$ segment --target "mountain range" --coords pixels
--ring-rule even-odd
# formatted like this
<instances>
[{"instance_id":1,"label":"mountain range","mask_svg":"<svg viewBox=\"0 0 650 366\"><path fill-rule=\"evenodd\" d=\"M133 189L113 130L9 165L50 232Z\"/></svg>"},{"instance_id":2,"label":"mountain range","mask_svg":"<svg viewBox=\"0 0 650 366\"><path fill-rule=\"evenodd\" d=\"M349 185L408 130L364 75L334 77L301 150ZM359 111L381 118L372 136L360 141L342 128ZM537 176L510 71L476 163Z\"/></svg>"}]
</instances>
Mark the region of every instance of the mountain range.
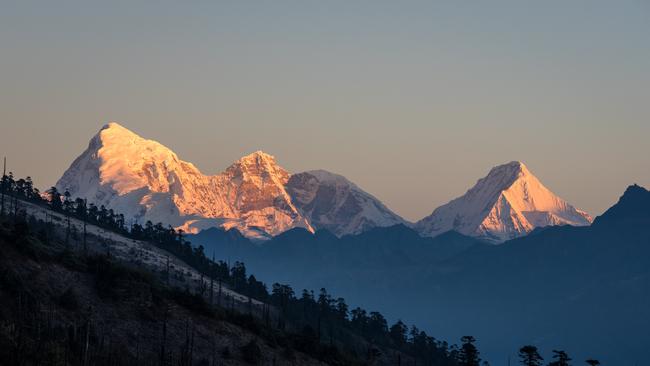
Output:
<instances>
[{"instance_id":1,"label":"mountain range","mask_svg":"<svg viewBox=\"0 0 650 366\"><path fill-rule=\"evenodd\" d=\"M406 221L373 196L342 176L321 169L293 174L278 165L274 157L261 151L243 157L217 175L205 175L191 163L183 161L170 149L155 141L145 139L113 121L106 125L91 139L87 149L73 162L56 184L58 189L125 215L128 223L161 222L192 234L211 227L236 229L246 237L263 241L293 228L303 228L311 233L324 228L337 236L358 234L376 227L387 227L399 224L413 227L420 235L433 237L451 230L495 243L525 235L536 228L552 225L588 225L592 221L590 216L553 194L520 162L512 162L494 168L464 195L434 210L432 214L413 224Z\"/></svg>"},{"instance_id":2,"label":"mountain range","mask_svg":"<svg viewBox=\"0 0 650 366\"><path fill-rule=\"evenodd\" d=\"M553 349L568 349L577 361L595 355L606 364L634 364L646 358L650 321L650 253L650 192L634 184L628 188L617 203L587 226L548 226L535 229L527 235L495 245L451 230L432 238L423 236L406 225L374 228L357 235L347 235L339 238L324 230L312 233L300 228L289 230L260 245L250 241L234 230L226 231L213 228L188 237L193 244L203 246L206 252L231 261L242 261L258 275L272 282L289 283L297 289L318 289L323 287L342 295L353 304L372 304L393 319L399 317L408 322L417 322L447 339L455 339L467 334L476 336L485 355L494 362L503 360L522 344L532 344L549 353Z\"/></svg>"},{"instance_id":3,"label":"mountain range","mask_svg":"<svg viewBox=\"0 0 650 366\"><path fill-rule=\"evenodd\" d=\"M160 222L193 233L209 227L235 228L247 237L255 239L266 239L292 228L300 227L312 232L317 228L325 227L340 235L359 232L368 227L387 226L403 222L401 218L389 210L375 198L344 178L324 171L301 173L292 176L277 164L273 156L259 151L243 157L217 175L204 175L193 164L183 161L171 150L155 141L145 139L116 123L108 123L92 138L87 149L75 160L56 185L61 191L66 190L74 197L82 197L97 205L101 205L123 214L129 220L142 223L147 221Z\"/></svg>"},{"instance_id":4,"label":"mountain range","mask_svg":"<svg viewBox=\"0 0 650 366\"><path fill-rule=\"evenodd\" d=\"M542 350L569 349L576 360L596 355L607 364L631 364L646 359L650 313L650 235L650 192L640 186L630 186L615 205L595 219L555 195L521 162L515 161L494 167L463 195L433 210L432 214L415 223L407 222L365 191L341 175L319 170L293 174L279 166L272 156L259 151L244 157L217 175L206 175L157 142L144 139L112 122L91 139L88 149L75 160L57 184L57 189L125 214L133 222L159 221L189 231L188 241L208 254L228 262L243 261L252 273L270 283L286 283L299 290L326 288L344 297L352 305L372 305L393 321L402 316L449 340L470 334L476 336L487 358L497 360L523 344L533 344Z\"/></svg>"}]
</instances>

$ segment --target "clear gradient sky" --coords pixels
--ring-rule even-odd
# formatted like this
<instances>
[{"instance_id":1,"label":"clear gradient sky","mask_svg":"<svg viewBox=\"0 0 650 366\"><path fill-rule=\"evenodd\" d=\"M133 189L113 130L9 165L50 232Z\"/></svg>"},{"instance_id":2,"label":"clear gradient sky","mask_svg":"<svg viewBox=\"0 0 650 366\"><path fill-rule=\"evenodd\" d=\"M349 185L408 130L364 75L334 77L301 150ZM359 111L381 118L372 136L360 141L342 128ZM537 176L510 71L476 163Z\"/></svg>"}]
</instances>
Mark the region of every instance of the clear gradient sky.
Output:
<instances>
[{"instance_id":1,"label":"clear gradient sky","mask_svg":"<svg viewBox=\"0 0 650 366\"><path fill-rule=\"evenodd\" d=\"M150 1L0 1L0 154L8 157L11 169L19 176L31 175L42 188L53 184L105 122L117 121L143 136L160 141L208 174L219 172L242 155L261 149L276 156L279 163L292 172L321 168L345 175L409 220L418 219L467 190L494 165L520 159L555 193L596 216L617 200L627 185L635 182L650 188L650 1L511 1L507 2L423 1Z\"/></svg>"}]
</instances>

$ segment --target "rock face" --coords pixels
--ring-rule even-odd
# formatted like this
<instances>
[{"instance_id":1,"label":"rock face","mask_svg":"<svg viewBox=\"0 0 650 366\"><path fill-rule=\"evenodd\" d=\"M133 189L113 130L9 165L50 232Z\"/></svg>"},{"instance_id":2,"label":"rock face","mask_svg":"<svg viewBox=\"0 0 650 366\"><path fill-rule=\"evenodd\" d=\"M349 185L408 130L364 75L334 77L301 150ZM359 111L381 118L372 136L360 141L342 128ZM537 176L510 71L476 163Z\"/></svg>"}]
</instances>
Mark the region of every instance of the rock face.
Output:
<instances>
[{"instance_id":1,"label":"rock face","mask_svg":"<svg viewBox=\"0 0 650 366\"><path fill-rule=\"evenodd\" d=\"M499 242L525 235L537 227L553 225L589 225L593 219L587 214L575 208L546 188L521 162L514 161L494 168L464 195L434 210L432 214L416 223L416 228L422 235L434 236L450 230L494 242Z\"/></svg>"},{"instance_id":2,"label":"rock face","mask_svg":"<svg viewBox=\"0 0 650 366\"><path fill-rule=\"evenodd\" d=\"M401 217L391 211L376 198L362 190L343 176L321 170L317 170L296 174L290 178L286 187L296 206L314 227L321 229L326 229L338 236L361 233L375 227L383 227L406 223Z\"/></svg>"},{"instance_id":3,"label":"rock face","mask_svg":"<svg viewBox=\"0 0 650 366\"><path fill-rule=\"evenodd\" d=\"M103 205L125 215L128 221L143 224L147 221L160 222L194 233L208 227L235 228L247 237L255 239L266 239L298 226L312 232L318 229L327 229L339 235L357 233L375 226L387 226L404 222L401 218L388 210L382 203L343 177L322 171L303 173L292 176L277 164L273 156L259 151L243 157L219 174L210 176L202 174L193 164L180 160L173 151L155 141L145 139L116 123L108 123L91 140L87 149L75 160L56 185L60 191L68 190L73 197L81 197L99 206Z\"/></svg>"}]
</instances>

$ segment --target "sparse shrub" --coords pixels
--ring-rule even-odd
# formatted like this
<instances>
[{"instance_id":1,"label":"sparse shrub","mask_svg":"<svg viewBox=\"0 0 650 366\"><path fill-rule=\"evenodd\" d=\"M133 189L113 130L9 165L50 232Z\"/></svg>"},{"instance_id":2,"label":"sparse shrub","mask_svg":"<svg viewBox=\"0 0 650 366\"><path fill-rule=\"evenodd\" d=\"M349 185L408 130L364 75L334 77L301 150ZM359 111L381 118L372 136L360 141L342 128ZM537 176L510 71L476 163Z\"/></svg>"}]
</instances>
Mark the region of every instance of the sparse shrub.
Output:
<instances>
[{"instance_id":1,"label":"sparse shrub","mask_svg":"<svg viewBox=\"0 0 650 366\"><path fill-rule=\"evenodd\" d=\"M241 348L242 355L245 362L254 365L258 364L262 358L262 352L256 340L252 338L252 340Z\"/></svg>"},{"instance_id":2,"label":"sparse shrub","mask_svg":"<svg viewBox=\"0 0 650 366\"><path fill-rule=\"evenodd\" d=\"M285 347L283 350L282 355L285 359L291 361L295 360L295 355L294 350L290 347Z\"/></svg>"},{"instance_id":3,"label":"sparse shrub","mask_svg":"<svg viewBox=\"0 0 650 366\"><path fill-rule=\"evenodd\" d=\"M85 264L79 256L78 256L72 251L68 248L63 249L57 256L58 261L67 268L73 270L78 271L82 271L86 269Z\"/></svg>"},{"instance_id":4,"label":"sparse shrub","mask_svg":"<svg viewBox=\"0 0 650 366\"><path fill-rule=\"evenodd\" d=\"M234 323L248 330L257 335L261 335L261 329L262 327L258 319L251 315L247 314L242 314L237 312L233 312L235 313L230 314L229 319Z\"/></svg>"},{"instance_id":5,"label":"sparse shrub","mask_svg":"<svg viewBox=\"0 0 650 366\"><path fill-rule=\"evenodd\" d=\"M189 310L197 314L206 316L211 317L214 315L212 310L210 306L203 297L197 294L192 294L189 290L185 290L173 289L171 292L171 296L174 300L178 304L183 306Z\"/></svg>"},{"instance_id":6,"label":"sparse shrub","mask_svg":"<svg viewBox=\"0 0 650 366\"><path fill-rule=\"evenodd\" d=\"M63 308L70 311L74 311L78 310L80 306L78 297L76 291L71 287L61 294L58 300L59 305Z\"/></svg>"},{"instance_id":7,"label":"sparse shrub","mask_svg":"<svg viewBox=\"0 0 650 366\"><path fill-rule=\"evenodd\" d=\"M87 262L88 271L95 275L95 287L100 297L108 297L117 300L123 299L131 295L141 295L143 290L150 290L155 287L155 282L150 273L143 270L132 268L112 261L108 256L102 255L88 257Z\"/></svg>"},{"instance_id":8,"label":"sparse shrub","mask_svg":"<svg viewBox=\"0 0 650 366\"><path fill-rule=\"evenodd\" d=\"M221 354L222 358L227 360L230 359L231 359L232 355L229 347L228 346L224 346L221 352Z\"/></svg>"},{"instance_id":9,"label":"sparse shrub","mask_svg":"<svg viewBox=\"0 0 650 366\"><path fill-rule=\"evenodd\" d=\"M16 294L24 288L24 282L20 276L13 270L9 268L0 268L0 289L12 294Z\"/></svg>"},{"instance_id":10,"label":"sparse shrub","mask_svg":"<svg viewBox=\"0 0 650 366\"><path fill-rule=\"evenodd\" d=\"M198 361L197 366L210 366L210 363L208 359L207 358L203 358Z\"/></svg>"}]
</instances>

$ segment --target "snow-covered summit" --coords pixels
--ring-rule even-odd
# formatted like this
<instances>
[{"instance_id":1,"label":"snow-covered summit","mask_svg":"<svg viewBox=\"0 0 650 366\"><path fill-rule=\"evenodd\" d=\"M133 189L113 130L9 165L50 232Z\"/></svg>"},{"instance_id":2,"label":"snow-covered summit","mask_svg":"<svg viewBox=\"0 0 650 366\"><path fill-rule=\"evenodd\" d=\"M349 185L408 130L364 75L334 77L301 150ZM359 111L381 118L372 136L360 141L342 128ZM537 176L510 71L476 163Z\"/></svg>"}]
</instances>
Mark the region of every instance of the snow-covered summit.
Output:
<instances>
[{"instance_id":1,"label":"snow-covered summit","mask_svg":"<svg viewBox=\"0 0 650 366\"><path fill-rule=\"evenodd\" d=\"M69 191L73 197L84 197L97 205L102 205L124 214L127 219L142 223L148 221L165 223L192 232L211 226L235 228L251 238L263 238L280 233L294 227L302 227L314 231L309 224L292 204L284 186L290 175L275 163L273 157L262 152L256 152L240 159L220 174L212 176L203 175L193 164L180 160L174 152L157 142L145 139L116 123L108 123L91 140L88 147L72 164L57 184L57 188Z\"/></svg>"},{"instance_id":2,"label":"snow-covered summit","mask_svg":"<svg viewBox=\"0 0 650 366\"><path fill-rule=\"evenodd\" d=\"M73 197L87 198L89 202L107 207L124 214L129 222L162 222L192 233L210 227L235 228L249 238L264 239L296 227L302 227L312 232L322 227L340 235L359 232L374 226L389 226L403 221L380 202L343 177L322 170L298 174L294 177L277 163L274 157L262 151L256 151L239 159L218 175L204 175L191 163L183 161L170 149L155 141L145 139L117 123L111 122L103 127L90 141L87 149L75 160L56 185L60 191L68 190ZM309 182L309 187L303 186L297 182Z\"/></svg>"},{"instance_id":3,"label":"snow-covered summit","mask_svg":"<svg viewBox=\"0 0 650 366\"><path fill-rule=\"evenodd\" d=\"M492 168L486 177L481 179L464 195L434 210L432 214L416 223L416 227L421 234L428 236L434 236L450 230L455 230L464 234L482 238L490 241L499 242L527 234L535 228L552 225L589 225L592 220L588 214L575 208L546 188L528 169L522 162L514 161Z\"/></svg>"},{"instance_id":4,"label":"snow-covered summit","mask_svg":"<svg viewBox=\"0 0 650 366\"><path fill-rule=\"evenodd\" d=\"M295 205L316 229L326 229L338 236L360 233L374 227L383 227L406 223L402 218L390 210L376 198L361 189L343 176L322 170L316 170L300 173L292 176L287 184L287 189L292 198Z\"/></svg>"}]
</instances>

